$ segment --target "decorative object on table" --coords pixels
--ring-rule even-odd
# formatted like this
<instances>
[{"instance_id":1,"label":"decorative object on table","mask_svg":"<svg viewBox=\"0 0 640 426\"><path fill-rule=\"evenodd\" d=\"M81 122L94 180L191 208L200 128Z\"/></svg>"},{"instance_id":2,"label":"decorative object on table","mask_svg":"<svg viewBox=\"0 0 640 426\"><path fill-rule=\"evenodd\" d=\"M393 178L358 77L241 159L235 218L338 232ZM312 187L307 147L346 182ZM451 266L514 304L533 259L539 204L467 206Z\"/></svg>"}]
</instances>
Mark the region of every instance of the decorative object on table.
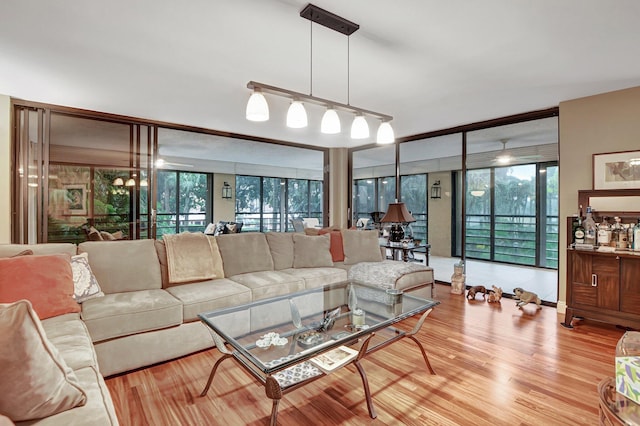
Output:
<instances>
[{"instance_id":1,"label":"decorative object on table","mask_svg":"<svg viewBox=\"0 0 640 426\"><path fill-rule=\"evenodd\" d=\"M536 293L530 292L525 290L521 288L514 288L513 293L514 291L514 299L517 300L516 305L520 308L529 303L534 303L537 305L537 309L541 309L541 300Z\"/></svg>"},{"instance_id":2,"label":"decorative object on table","mask_svg":"<svg viewBox=\"0 0 640 426\"><path fill-rule=\"evenodd\" d=\"M351 322L353 326L357 329L362 326L365 325L365 311L361 309L357 308L351 312Z\"/></svg>"},{"instance_id":3,"label":"decorative object on table","mask_svg":"<svg viewBox=\"0 0 640 426\"><path fill-rule=\"evenodd\" d=\"M358 355L359 352L346 346L341 346L337 348L310 359L310 362L318 368L327 374L335 370L351 361Z\"/></svg>"},{"instance_id":4,"label":"decorative object on table","mask_svg":"<svg viewBox=\"0 0 640 426\"><path fill-rule=\"evenodd\" d=\"M593 190L612 189L640 189L640 151L627 151L625 152L617 152L611 153L593 154Z\"/></svg>"},{"instance_id":5,"label":"decorative object on table","mask_svg":"<svg viewBox=\"0 0 640 426\"><path fill-rule=\"evenodd\" d=\"M288 339L284 337L280 337L279 333L271 332L264 335L260 339L256 341L256 346L260 348L267 348L271 346L271 345L276 346L282 346L288 343Z\"/></svg>"},{"instance_id":6,"label":"decorative object on table","mask_svg":"<svg viewBox=\"0 0 640 426\"><path fill-rule=\"evenodd\" d=\"M367 229L368 224L369 220L368 218L360 218L357 220L356 227L358 229Z\"/></svg>"},{"instance_id":7,"label":"decorative object on table","mask_svg":"<svg viewBox=\"0 0 640 426\"><path fill-rule=\"evenodd\" d=\"M481 286L473 286L469 288L466 298L475 300L477 292L478 293L482 293L483 299L484 300L486 299L486 295L487 291L485 287L480 285Z\"/></svg>"},{"instance_id":8,"label":"decorative object on table","mask_svg":"<svg viewBox=\"0 0 640 426\"><path fill-rule=\"evenodd\" d=\"M628 331L619 339L616 348L615 368L616 378L616 391L638 404L640 404L640 332Z\"/></svg>"},{"instance_id":9,"label":"decorative object on table","mask_svg":"<svg viewBox=\"0 0 640 426\"><path fill-rule=\"evenodd\" d=\"M290 308L292 320L293 325L298 329L302 328L302 323L300 314L298 309L297 306L293 300L294 299L289 299Z\"/></svg>"},{"instance_id":10,"label":"decorative object on table","mask_svg":"<svg viewBox=\"0 0 640 426\"><path fill-rule=\"evenodd\" d=\"M490 289L487 301L490 303L500 303L502 296L503 291L500 287L496 287L494 284L491 291Z\"/></svg>"},{"instance_id":11,"label":"decorative object on table","mask_svg":"<svg viewBox=\"0 0 640 426\"><path fill-rule=\"evenodd\" d=\"M333 326L335 322L335 320L339 315L342 307L338 307L333 310L328 312L324 317L323 321L319 324L318 331L326 331L330 330Z\"/></svg>"},{"instance_id":12,"label":"decorative object on table","mask_svg":"<svg viewBox=\"0 0 640 426\"><path fill-rule=\"evenodd\" d=\"M405 203L399 202L395 203L390 203L388 207L387 212L381 220L381 223L392 223L389 233L389 241L394 242L400 242L404 238L405 232L403 227L411 223L417 221L406 208Z\"/></svg>"},{"instance_id":13,"label":"decorative object on table","mask_svg":"<svg viewBox=\"0 0 640 426\"><path fill-rule=\"evenodd\" d=\"M310 347L315 346L323 342L324 342L324 338L323 334L319 333L318 331L312 330L308 331L300 334L296 339L298 343L302 346L306 348Z\"/></svg>"},{"instance_id":14,"label":"decorative object on table","mask_svg":"<svg viewBox=\"0 0 640 426\"><path fill-rule=\"evenodd\" d=\"M462 260L455 264L454 265L454 272L451 278L451 294L464 294L465 288L465 281L466 277L464 273L464 263Z\"/></svg>"}]
</instances>

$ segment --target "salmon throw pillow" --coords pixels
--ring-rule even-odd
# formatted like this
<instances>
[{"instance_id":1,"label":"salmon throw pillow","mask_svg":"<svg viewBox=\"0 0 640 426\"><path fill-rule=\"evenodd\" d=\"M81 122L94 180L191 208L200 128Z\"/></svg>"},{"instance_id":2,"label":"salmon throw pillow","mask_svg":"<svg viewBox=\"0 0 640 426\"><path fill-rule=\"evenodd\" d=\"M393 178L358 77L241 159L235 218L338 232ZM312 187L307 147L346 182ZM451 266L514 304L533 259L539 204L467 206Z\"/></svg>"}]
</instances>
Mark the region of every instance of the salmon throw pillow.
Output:
<instances>
[{"instance_id":1,"label":"salmon throw pillow","mask_svg":"<svg viewBox=\"0 0 640 426\"><path fill-rule=\"evenodd\" d=\"M73 274L70 262L71 258L68 254L57 254L55 255L45 255L23 256L0 259L0 303L10 303L24 299L29 300L40 319L44 319L68 313L81 312L81 306L74 300L74 287Z\"/></svg>"}]
</instances>

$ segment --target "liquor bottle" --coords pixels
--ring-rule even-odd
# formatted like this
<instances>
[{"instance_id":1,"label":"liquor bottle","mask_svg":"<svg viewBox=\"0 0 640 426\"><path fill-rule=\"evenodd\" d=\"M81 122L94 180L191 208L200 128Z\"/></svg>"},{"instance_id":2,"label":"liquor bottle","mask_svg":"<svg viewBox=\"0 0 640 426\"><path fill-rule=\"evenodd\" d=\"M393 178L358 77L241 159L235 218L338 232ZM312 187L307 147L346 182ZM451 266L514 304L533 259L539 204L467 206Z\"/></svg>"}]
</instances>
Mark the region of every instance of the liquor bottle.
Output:
<instances>
[{"instance_id":1,"label":"liquor bottle","mask_svg":"<svg viewBox=\"0 0 640 426\"><path fill-rule=\"evenodd\" d=\"M639 218L635 227L634 228L634 235L633 239L634 243L634 250L639 251L640 251L640 218Z\"/></svg>"},{"instance_id":2,"label":"liquor bottle","mask_svg":"<svg viewBox=\"0 0 640 426\"><path fill-rule=\"evenodd\" d=\"M619 246L619 235L621 231L621 223L620 225L621 219L618 217L614 217L614 223L612 226L612 232L610 242L610 246L618 248Z\"/></svg>"},{"instance_id":3,"label":"liquor bottle","mask_svg":"<svg viewBox=\"0 0 640 426\"><path fill-rule=\"evenodd\" d=\"M597 235L598 245L603 246L608 246L611 238L611 228L605 215L602 220L598 226L598 231Z\"/></svg>"},{"instance_id":4,"label":"liquor bottle","mask_svg":"<svg viewBox=\"0 0 640 426\"><path fill-rule=\"evenodd\" d=\"M635 249L634 248L634 238L635 224L630 222L627 235L628 241L628 248L631 250Z\"/></svg>"},{"instance_id":5,"label":"liquor bottle","mask_svg":"<svg viewBox=\"0 0 640 426\"><path fill-rule=\"evenodd\" d=\"M583 224L584 230L584 244L596 245L597 235L596 224L592 216L592 211L590 206L587 206L586 217Z\"/></svg>"},{"instance_id":6,"label":"liquor bottle","mask_svg":"<svg viewBox=\"0 0 640 426\"><path fill-rule=\"evenodd\" d=\"M628 224L623 224L618 237L618 248L623 249L627 249L628 247Z\"/></svg>"},{"instance_id":7,"label":"liquor bottle","mask_svg":"<svg viewBox=\"0 0 640 426\"><path fill-rule=\"evenodd\" d=\"M585 230L582 224L582 218L578 216L578 222L576 228L575 226L574 235L574 243L577 244L584 244L585 240Z\"/></svg>"}]
</instances>

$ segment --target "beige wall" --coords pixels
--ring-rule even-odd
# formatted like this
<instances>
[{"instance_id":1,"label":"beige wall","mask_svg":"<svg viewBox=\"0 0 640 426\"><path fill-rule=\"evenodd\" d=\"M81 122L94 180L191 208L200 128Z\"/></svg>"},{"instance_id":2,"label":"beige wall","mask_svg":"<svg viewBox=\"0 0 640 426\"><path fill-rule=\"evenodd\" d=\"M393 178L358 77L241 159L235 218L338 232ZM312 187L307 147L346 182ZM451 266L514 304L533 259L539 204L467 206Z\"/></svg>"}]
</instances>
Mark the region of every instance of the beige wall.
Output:
<instances>
[{"instance_id":1,"label":"beige wall","mask_svg":"<svg viewBox=\"0 0 640 426\"><path fill-rule=\"evenodd\" d=\"M329 187L329 225L346 228L348 221L348 189L349 185L348 178L348 148L331 148L329 152L329 159L330 165L329 178L330 182Z\"/></svg>"},{"instance_id":2,"label":"beige wall","mask_svg":"<svg viewBox=\"0 0 640 426\"><path fill-rule=\"evenodd\" d=\"M559 123L560 135L559 142L560 203L559 270L559 297L558 310L562 312L566 304L566 251L567 243L566 217L576 213L578 209L578 190L592 189L592 154L640 149L640 87L628 89L573 100L560 103Z\"/></svg>"},{"instance_id":3,"label":"beige wall","mask_svg":"<svg viewBox=\"0 0 640 426\"><path fill-rule=\"evenodd\" d=\"M213 222L223 221L227 221L231 222L235 221L235 175L231 174L220 174L216 173L213 177ZM222 199L222 189L224 182L228 182L232 189L232 199Z\"/></svg>"},{"instance_id":4,"label":"beige wall","mask_svg":"<svg viewBox=\"0 0 640 426\"><path fill-rule=\"evenodd\" d=\"M10 140L11 136L10 109L10 97L4 95L0 95L0 207L0 243L10 243L11 239L10 221L11 215L10 205L11 203L11 173L10 169L11 163L11 145Z\"/></svg>"},{"instance_id":5,"label":"beige wall","mask_svg":"<svg viewBox=\"0 0 640 426\"><path fill-rule=\"evenodd\" d=\"M428 229L429 243L431 246L430 254L437 256L442 256L446 257L451 256L451 220L452 192L451 171L446 172L428 173L427 195L428 203ZM440 181L442 199L431 199L431 186L438 180Z\"/></svg>"}]
</instances>

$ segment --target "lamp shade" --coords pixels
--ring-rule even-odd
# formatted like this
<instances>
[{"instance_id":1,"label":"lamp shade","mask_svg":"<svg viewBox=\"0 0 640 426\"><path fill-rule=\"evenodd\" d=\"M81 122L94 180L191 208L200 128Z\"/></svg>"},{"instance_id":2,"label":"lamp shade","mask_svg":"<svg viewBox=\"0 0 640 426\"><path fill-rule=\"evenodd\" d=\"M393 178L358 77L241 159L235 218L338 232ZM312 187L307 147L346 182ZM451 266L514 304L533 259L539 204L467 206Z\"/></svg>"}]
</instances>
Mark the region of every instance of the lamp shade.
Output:
<instances>
[{"instance_id":1,"label":"lamp shade","mask_svg":"<svg viewBox=\"0 0 640 426\"><path fill-rule=\"evenodd\" d=\"M298 101L293 101L290 106L288 110L286 123L288 127L293 128L303 128L308 125L307 114L305 109L302 103Z\"/></svg>"},{"instance_id":2,"label":"lamp shade","mask_svg":"<svg viewBox=\"0 0 640 426\"><path fill-rule=\"evenodd\" d=\"M132 187L136 185L136 183L134 179L133 178L130 178L125 182L125 186L130 187Z\"/></svg>"},{"instance_id":3,"label":"lamp shade","mask_svg":"<svg viewBox=\"0 0 640 426\"><path fill-rule=\"evenodd\" d=\"M386 121L381 123L377 131L376 143L381 144L390 144L395 142L395 137L393 129L389 122Z\"/></svg>"},{"instance_id":4,"label":"lamp shade","mask_svg":"<svg viewBox=\"0 0 640 426\"><path fill-rule=\"evenodd\" d=\"M269 119L269 110L268 105L264 96L261 92L254 91L250 97L247 104L246 111L246 118L247 120L259 122L266 121Z\"/></svg>"},{"instance_id":5,"label":"lamp shade","mask_svg":"<svg viewBox=\"0 0 640 426\"><path fill-rule=\"evenodd\" d=\"M369 129L368 124L364 116L358 114L354 119L351 128L351 139L364 139L369 137Z\"/></svg>"},{"instance_id":6,"label":"lamp shade","mask_svg":"<svg viewBox=\"0 0 640 426\"><path fill-rule=\"evenodd\" d=\"M335 134L340 133L341 129L341 125L340 120L336 112L333 108L328 108L324 114L321 123L321 132L325 134Z\"/></svg>"},{"instance_id":7,"label":"lamp shade","mask_svg":"<svg viewBox=\"0 0 640 426\"><path fill-rule=\"evenodd\" d=\"M116 186L122 186L124 185L124 181L123 180L121 177L117 177L113 182L113 185Z\"/></svg>"},{"instance_id":8,"label":"lamp shade","mask_svg":"<svg viewBox=\"0 0 640 426\"><path fill-rule=\"evenodd\" d=\"M405 203L400 202L398 203L390 203L388 207L387 211L385 215L379 222L386 223L406 223L415 222L416 220L409 212L406 207Z\"/></svg>"}]
</instances>

